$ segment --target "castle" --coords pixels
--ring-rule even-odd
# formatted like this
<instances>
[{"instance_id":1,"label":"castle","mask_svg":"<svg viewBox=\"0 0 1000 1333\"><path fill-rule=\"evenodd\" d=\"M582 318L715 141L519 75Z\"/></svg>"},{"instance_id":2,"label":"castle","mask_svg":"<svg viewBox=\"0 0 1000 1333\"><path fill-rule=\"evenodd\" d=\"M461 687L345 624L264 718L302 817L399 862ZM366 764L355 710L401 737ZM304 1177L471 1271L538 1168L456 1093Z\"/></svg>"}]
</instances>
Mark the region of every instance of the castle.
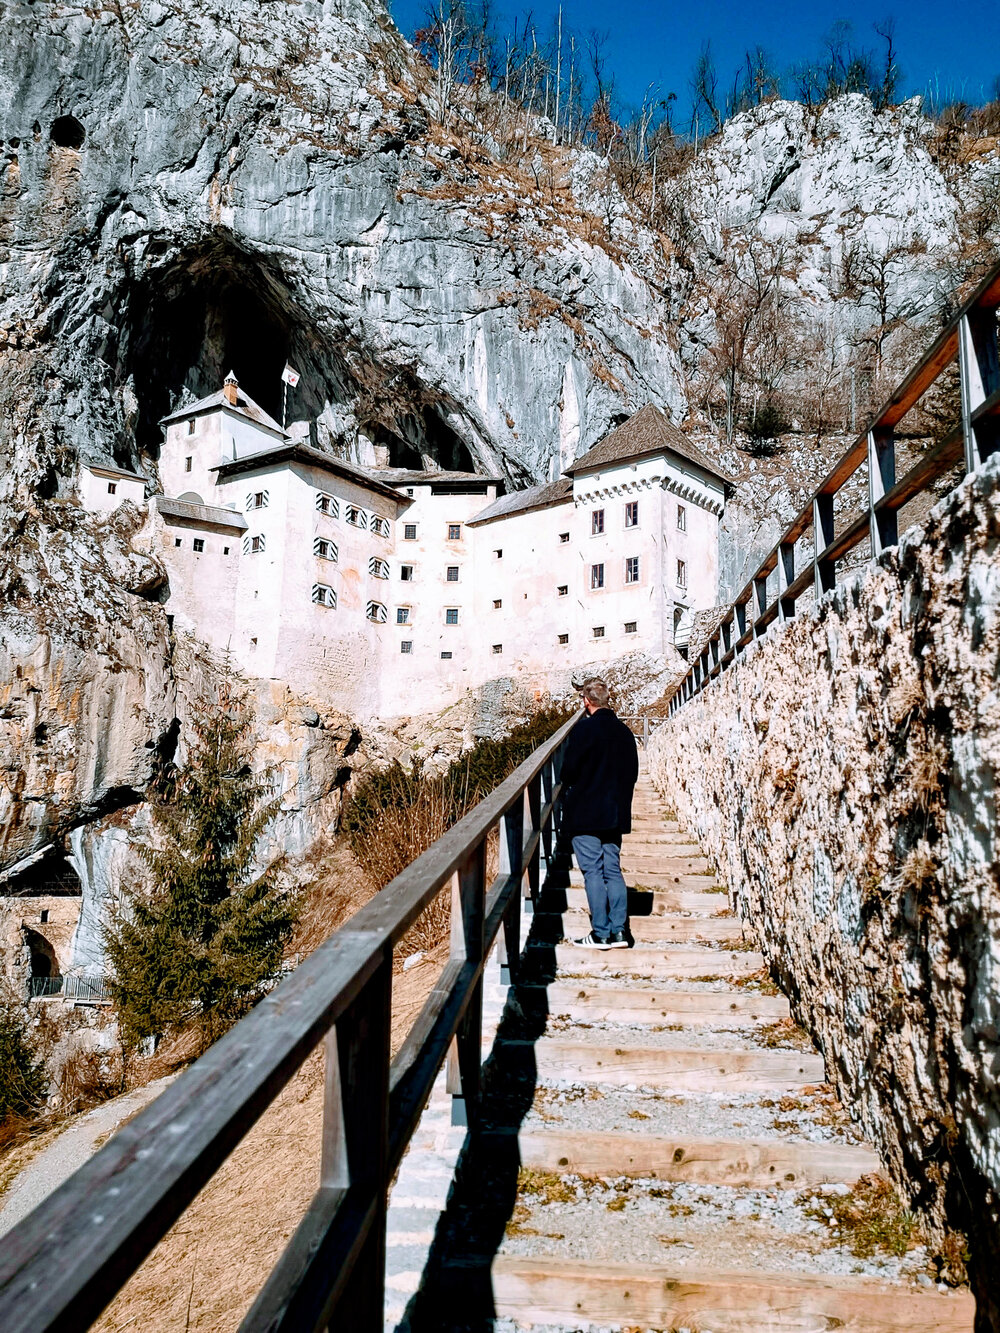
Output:
<instances>
[{"instance_id":1,"label":"castle","mask_svg":"<svg viewBox=\"0 0 1000 1333\"><path fill-rule=\"evenodd\" d=\"M296 691L361 719L431 712L490 680L511 678L537 690L552 688L581 663L602 663L639 650L656 655L684 637L693 612L716 605L718 588L718 528L730 483L657 407L647 405L584 453L553 483L507 492L503 478L469 472L363 467L314 448L300 430L287 431L247 396L230 373L220 391L167 415L158 470L162 492L149 499L151 548L162 558L169 575L168 615L255 677L284 679ZM118 469L85 465L80 496L90 509L107 510L128 499L145 504L145 479Z\"/></svg>"}]
</instances>

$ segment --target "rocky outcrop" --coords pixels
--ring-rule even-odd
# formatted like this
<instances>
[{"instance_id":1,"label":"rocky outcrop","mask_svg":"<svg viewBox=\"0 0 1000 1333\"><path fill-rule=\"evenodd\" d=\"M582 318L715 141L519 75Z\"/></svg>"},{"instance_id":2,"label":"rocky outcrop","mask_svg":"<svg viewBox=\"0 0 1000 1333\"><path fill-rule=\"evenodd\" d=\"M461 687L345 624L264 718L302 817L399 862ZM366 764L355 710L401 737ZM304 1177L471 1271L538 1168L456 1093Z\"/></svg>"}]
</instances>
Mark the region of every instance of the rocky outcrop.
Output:
<instances>
[{"instance_id":1,"label":"rocky outcrop","mask_svg":"<svg viewBox=\"0 0 1000 1333\"><path fill-rule=\"evenodd\" d=\"M1000 1206L1000 1006L1000 854L996 797L1000 757L1000 586L996 554L1000 528L1000 460L993 459L942 502L892 550L828 594L812 611L770 634L654 734L649 761L657 784L713 857L741 915L754 926L770 964L792 996L799 1019L814 1033L826 1058L827 1071L929 1223L954 1268L961 1267L961 1243L947 1234L952 1227L969 1234L982 1329L1000 1329L996 1283Z\"/></svg>"}]
</instances>

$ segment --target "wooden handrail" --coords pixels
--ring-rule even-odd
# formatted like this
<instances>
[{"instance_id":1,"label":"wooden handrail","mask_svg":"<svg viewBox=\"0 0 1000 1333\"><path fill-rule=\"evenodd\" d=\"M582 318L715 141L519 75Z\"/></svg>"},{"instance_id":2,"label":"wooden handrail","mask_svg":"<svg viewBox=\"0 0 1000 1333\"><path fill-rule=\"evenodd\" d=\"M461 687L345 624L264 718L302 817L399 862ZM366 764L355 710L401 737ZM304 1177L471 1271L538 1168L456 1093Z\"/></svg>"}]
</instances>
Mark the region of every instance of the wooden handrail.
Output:
<instances>
[{"instance_id":1,"label":"wooden handrail","mask_svg":"<svg viewBox=\"0 0 1000 1333\"><path fill-rule=\"evenodd\" d=\"M383 1327L385 1194L450 1047L458 1046L449 1088L471 1124L476 1116L481 1042L482 982L485 961L502 928L508 971L517 965L522 881L539 884L539 859L550 854L562 748L578 717L573 717L510 776L341 927L142 1112L5 1237L0 1258L0 1328L6 1333L70 1333L88 1328L320 1043L327 1042L322 1174L308 1211L242 1325L243 1332L322 1330L336 1314L338 1325L369 1333ZM389 1060L392 948L450 880L453 892L451 958L395 1060ZM485 880L486 840L497 824L501 831L501 870L488 890Z\"/></svg>"},{"instance_id":2,"label":"wooden handrail","mask_svg":"<svg viewBox=\"0 0 1000 1333\"><path fill-rule=\"evenodd\" d=\"M837 462L735 598L727 613L678 685L669 703L671 716L742 655L773 624L793 617L797 600L812 587L817 600L835 586L838 561L868 538L873 559L898 541L897 514L904 505L963 460L967 474L1000 448L1000 357L996 313L1000 303L1000 264L995 266L861 434ZM961 422L951 434L922 455L903 477L897 480L894 428L957 357L961 387ZM846 482L866 464L868 477L868 503L863 511L835 536L834 499ZM812 567L794 570L796 545L812 529ZM768 578L777 571L777 588L773 597L768 594Z\"/></svg>"}]
</instances>

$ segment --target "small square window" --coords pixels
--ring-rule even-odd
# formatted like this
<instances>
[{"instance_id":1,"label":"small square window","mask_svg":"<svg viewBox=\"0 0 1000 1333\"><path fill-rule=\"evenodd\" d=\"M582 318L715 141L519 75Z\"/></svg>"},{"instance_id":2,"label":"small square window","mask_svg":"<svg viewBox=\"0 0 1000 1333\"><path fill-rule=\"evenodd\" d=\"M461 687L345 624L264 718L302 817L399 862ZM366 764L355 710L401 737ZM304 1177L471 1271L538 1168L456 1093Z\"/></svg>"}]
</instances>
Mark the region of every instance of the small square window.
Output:
<instances>
[{"instance_id":1,"label":"small square window","mask_svg":"<svg viewBox=\"0 0 1000 1333\"><path fill-rule=\"evenodd\" d=\"M404 524L404 540L416 540L417 534L417 524Z\"/></svg>"},{"instance_id":2,"label":"small square window","mask_svg":"<svg viewBox=\"0 0 1000 1333\"><path fill-rule=\"evenodd\" d=\"M568 543L570 539L570 532L563 532L559 534L559 541L564 544Z\"/></svg>"},{"instance_id":3,"label":"small square window","mask_svg":"<svg viewBox=\"0 0 1000 1333\"><path fill-rule=\"evenodd\" d=\"M639 557L630 557L625 559L625 584L633 584L639 582Z\"/></svg>"},{"instance_id":4,"label":"small square window","mask_svg":"<svg viewBox=\"0 0 1000 1333\"><path fill-rule=\"evenodd\" d=\"M396 623L401 625L409 623L409 617L410 607L398 607L396 613Z\"/></svg>"},{"instance_id":5,"label":"small square window","mask_svg":"<svg viewBox=\"0 0 1000 1333\"><path fill-rule=\"evenodd\" d=\"M40 923L48 923L49 919L49 909L42 909L40 912Z\"/></svg>"},{"instance_id":6,"label":"small square window","mask_svg":"<svg viewBox=\"0 0 1000 1333\"><path fill-rule=\"evenodd\" d=\"M414 487L406 487L406 495L411 499L414 495Z\"/></svg>"},{"instance_id":7,"label":"small square window","mask_svg":"<svg viewBox=\"0 0 1000 1333\"><path fill-rule=\"evenodd\" d=\"M677 509L677 521L676 525L678 531L686 531L686 506L678 504Z\"/></svg>"},{"instance_id":8,"label":"small square window","mask_svg":"<svg viewBox=\"0 0 1000 1333\"><path fill-rule=\"evenodd\" d=\"M447 581L451 582L455 582L459 581L459 566L448 566L447 568L446 577Z\"/></svg>"},{"instance_id":9,"label":"small square window","mask_svg":"<svg viewBox=\"0 0 1000 1333\"><path fill-rule=\"evenodd\" d=\"M194 418L190 418L187 423L187 434L192 436L195 432L196 426L196 422Z\"/></svg>"},{"instance_id":10,"label":"small square window","mask_svg":"<svg viewBox=\"0 0 1000 1333\"><path fill-rule=\"evenodd\" d=\"M405 640L400 642L400 652L403 654L412 654L412 641Z\"/></svg>"},{"instance_id":11,"label":"small square window","mask_svg":"<svg viewBox=\"0 0 1000 1333\"><path fill-rule=\"evenodd\" d=\"M686 561L678 559L676 563L676 582L678 586L683 588L687 586L687 576Z\"/></svg>"},{"instance_id":12,"label":"small square window","mask_svg":"<svg viewBox=\"0 0 1000 1333\"><path fill-rule=\"evenodd\" d=\"M603 626L598 626L593 628L592 633L594 639L603 638L605 635L605 630Z\"/></svg>"},{"instance_id":13,"label":"small square window","mask_svg":"<svg viewBox=\"0 0 1000 1333\"><path fill-rule=\"evenodd\" d=\"M497 560L503 558L503 552L502 548L498 548L494 550L494 555Z\"/></svg>"},{"instance_id":14,"label":"small square window","mask_svg":"<svg viewBox=\"0 0 1000 1333\"><path fill-rule=\"evenodd\" d=\"M461 540L461 524L448 524L448 540Z\"/></svg>"},{"instance_id":15,"label":"small square window","mask_svg":"<svg viewBox=\"0 0 1000 1333\"><path fill-rule=\"evenodd\" d=\"M604 519L605 515L603 509L592 511L592 535L601 535L604 531Z\"/></svg>"},{"instance_id":16,"label":"small square window","mask_svg":"<svg viewBox=\"0 0 1000 1333\"><path fill-rule=\"evenodd\" d=\"M181 547L182 543L182 539L178 537L174 537L174 547L177 548Z\"/></svg>"},{"instance_id":17,"label":"small square window","mask_svg":"<svg viewBox=\"0 0 1000 1333\"><path fill-rule=\"evenodd\" d=\"M117 483L113 482L109 482L107 485L107 493L112 495L116 494L117 488Z\"/></svg>"},{"instance_id":18,"label":"small square window","mask_svg":"<svg viewBox=\"0 0 1000 1333\"><path fill-rule=\"evenodd\" d=\"M502 599L493 599L493 609L501 609L502 605Z\"/></svg>"},{"instance_id":19,"label":"small square window","mask_svg":"<svg viewBox=\"0 0 1000 1333\"><path fill-rule=\"evenodd\" d=\"M602 562L601 564L595 564L591 566L591 583L590 585L592 590L601 589L604 587L604 566Z\"/></svg>"},{"instance_id":20,"label":"small square window","mask_svg":"<svg viewBox=\"0 0 1000 1333\"><path fill-rule=\"evenodd\" d=\"M559 585L557 588L557 595L561 597L568 595L568 585Z\"/></svg>"},{"instance_id":21,"label":"small square window","mask_svg":"<svg viewBox=\"0 0 1000 1333\"><path fill-rule=\"evenodd\" d=\"M451 660L453 657L453 653L450 651L444 650L446 651L441 651L440 656L441 660Z\"/></svg>"},{"instance_id":22,"label":"small square window","mask_svg":"<svg viewBox=\"0 0 1000 1333\"><path fill-rule=\"evenodd\" d=\"M558 643L564 645L569 643L569 633L558 634Z\"/></svg>"},{"instance_id":23,"label":"small square window","mask_svg":"<svg viewBox=\"0 0 1000 1333\"><path fill-rule=\"evenodd\" d=\"M193 539L193 548L195 552L204 552L205 547L205 543L204 539L195 538L197 539Z\"/></svg>"},{"instance_id":24,"label":"small square window","mask_svg":"<svg viewBox=\"0 0 1000 1333\"><path fill-rule=\"evenodd\" d=\"M445 623L448 625L457 625L459 622L459 608L446 608L445 613Z\"/></svg>"},{"instance_id":25,"label":"small square window","mask_svg":"<svg viewBox=\"0 0 1000 1333\"><path fill-rule=\"evenodd\" d=\"M413 581L413 566L404 564L400 568L400 577L401 581Z\"/></svg>"},{"instance_id":26,"label":"small square window","mask_svg":"<svg viewBox=\"0 0 1000 1333\"><path fill-rule=\"evenodd\" d=\"M624 622L624 632L627 634L633 634L637 633L637 621Z\"/></svg>"},{"instance_id":27,"label":"small square window","mask_svg":"<svg viewBox=\"0 0 1000 1333\"><path fill-rule=\"evenodd\" d=\"M225 555L229 555L230 553L230 547L228 546L224 546L223 549L223 554Z\"/></svg>"},{"instance_id":28,"label":"small square window","mask_svg":"<svg viewBox=\"0 0 1000 1333\"><path fill-rule=\"evenodd\" d=\"M637 526L639 517L639 504L637 500L632 502L627 502L625 506L625 528L631 528Z\"/></svg>"},{"instance_id":29,"label":"small square window","mask_svg":"<svg viewBox=\"0 0 1000 1333\"><path fill-rule=\"evenodd\" d=\"M493 644L492 647L492 654L497 655L502 654L503 649L502 644Z\"/></svg>"},{"instance_id":30,"label":"small square window","mask_svg":"<svg viewBox=\"0 0 1000 1333\"><path fill-rule=\"evenodd\" d=\"M184 470L186 474L192 472L193 460L192 456L187 456L185 459Z\"/></svg>"}]
</instances>

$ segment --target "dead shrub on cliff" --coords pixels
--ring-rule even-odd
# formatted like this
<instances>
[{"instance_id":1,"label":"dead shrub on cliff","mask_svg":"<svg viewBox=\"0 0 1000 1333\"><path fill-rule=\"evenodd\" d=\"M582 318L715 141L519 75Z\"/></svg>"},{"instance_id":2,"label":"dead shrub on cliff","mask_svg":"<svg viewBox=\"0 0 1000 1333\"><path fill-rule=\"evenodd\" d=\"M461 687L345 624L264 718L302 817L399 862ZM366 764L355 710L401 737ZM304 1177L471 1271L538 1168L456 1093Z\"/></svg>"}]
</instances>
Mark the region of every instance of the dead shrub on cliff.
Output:
<instances>
[{"instance_id":1,"label":"dead shrub on cliff","mask_svg":"<svg viewBox=\"0 0 1000 1333\"><path fill-rule=\"evenodd\" d=\"M74 1114L116 1097L125 1090L125 1075L120 1054L81 1048L71 1052L66 1058L59 1073L58 1086L61 1111L66 1114Z\"/></svg>"}]
</instances>

